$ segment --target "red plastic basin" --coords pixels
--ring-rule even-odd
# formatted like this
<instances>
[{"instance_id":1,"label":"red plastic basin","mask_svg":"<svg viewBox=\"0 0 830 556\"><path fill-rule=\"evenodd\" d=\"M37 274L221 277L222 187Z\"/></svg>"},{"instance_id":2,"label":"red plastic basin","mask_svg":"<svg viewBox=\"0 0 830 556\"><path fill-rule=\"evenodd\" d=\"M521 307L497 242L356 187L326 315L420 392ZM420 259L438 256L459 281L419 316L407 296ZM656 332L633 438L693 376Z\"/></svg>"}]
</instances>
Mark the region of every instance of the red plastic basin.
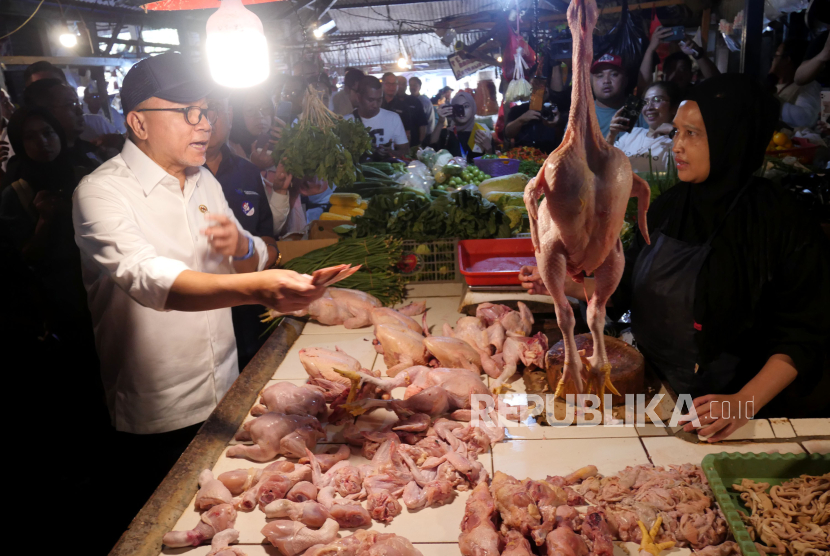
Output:
<instances>
[{"instance_id":1,"label":"red plastic basin","mask_svg":"<svg viewBox=\"0 0 830 556\"><path fill-rule=\"evenodd\" d=\"M464 240L458 242L458 256L460 271L469 286L517 285L521 283L518 278L519 272L522 266L536 266L536 260L531 238L508 239Z\"/></svg>"}]
</instances>

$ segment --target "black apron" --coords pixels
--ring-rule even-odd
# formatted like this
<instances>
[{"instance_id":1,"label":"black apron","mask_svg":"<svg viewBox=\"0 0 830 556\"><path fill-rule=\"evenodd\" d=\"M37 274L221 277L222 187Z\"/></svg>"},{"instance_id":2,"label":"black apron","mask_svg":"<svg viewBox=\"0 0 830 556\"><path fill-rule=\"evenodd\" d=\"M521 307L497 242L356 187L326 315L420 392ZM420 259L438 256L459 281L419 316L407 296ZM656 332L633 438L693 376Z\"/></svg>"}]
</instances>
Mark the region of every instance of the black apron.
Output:
<instances>
[{"instance_id":1,"label":"black apron","mask_svg":"<svg viewBox=\"0 0 830 556\"><path fill-rule=\"evenodd\" d=\"M739 192L721 221L704 244L691 244L664 235L661 228L651 235L652 243L644 248L637 257L633 270L631 316L632 330L637 346L648 364L655 368L662 377L666 379L677 394L689 394L694 398L708 394L721 393L734 378L740 359L733 354L723 353L702 368L698 364L698 350L694 336L700 325L694 321L694 301L698 274L711 249L711 243L746 190L748 185Z\"/></svg>"}]
</instances>

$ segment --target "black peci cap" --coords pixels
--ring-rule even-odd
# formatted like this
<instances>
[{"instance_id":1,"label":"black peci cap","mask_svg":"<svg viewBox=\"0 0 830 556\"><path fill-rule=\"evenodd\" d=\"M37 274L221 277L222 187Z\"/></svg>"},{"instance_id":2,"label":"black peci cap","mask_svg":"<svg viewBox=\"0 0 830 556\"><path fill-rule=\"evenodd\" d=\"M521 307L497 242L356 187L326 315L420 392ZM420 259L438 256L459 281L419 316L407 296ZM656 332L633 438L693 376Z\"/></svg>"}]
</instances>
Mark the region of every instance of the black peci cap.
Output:
<instances>
[{"instance_id":1,"label":"black peci cap","mask_svg":"<svg viewBox=\"0 0 830 556\"><path fill-rule=\"evenodd\" d=\"M182 103L192 102L205 97L210 93L213 87L211 82L200 75L194 66L180 54L171 52L143 59L133 66L124 78L121 89L121 100L123 112L125 116L147 98L156 97L173 102Z\"/></svg>"}]
</instances>

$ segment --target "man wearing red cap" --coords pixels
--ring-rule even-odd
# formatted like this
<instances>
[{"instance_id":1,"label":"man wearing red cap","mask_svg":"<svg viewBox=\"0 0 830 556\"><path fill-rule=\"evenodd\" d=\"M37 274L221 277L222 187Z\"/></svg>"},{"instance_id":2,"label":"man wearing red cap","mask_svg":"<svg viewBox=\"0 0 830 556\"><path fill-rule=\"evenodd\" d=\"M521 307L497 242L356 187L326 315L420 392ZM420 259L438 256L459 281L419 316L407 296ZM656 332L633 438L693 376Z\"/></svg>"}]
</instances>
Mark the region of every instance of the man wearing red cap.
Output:
<instances>
[{"instance_id":1,"label":"man wearing red cap","mask_svg":"<svg viewBox=\"0 0 830 556\"><path fill-rule=\"evenodd\" d=\"M625 102L628 80L624 70L622 57L607 52L595 60L591 67L591 79L595 102L596 116L604 138L608 135L612 119ZM630 122L629 128L636 122Z\"/></svg>"}]
</instances>

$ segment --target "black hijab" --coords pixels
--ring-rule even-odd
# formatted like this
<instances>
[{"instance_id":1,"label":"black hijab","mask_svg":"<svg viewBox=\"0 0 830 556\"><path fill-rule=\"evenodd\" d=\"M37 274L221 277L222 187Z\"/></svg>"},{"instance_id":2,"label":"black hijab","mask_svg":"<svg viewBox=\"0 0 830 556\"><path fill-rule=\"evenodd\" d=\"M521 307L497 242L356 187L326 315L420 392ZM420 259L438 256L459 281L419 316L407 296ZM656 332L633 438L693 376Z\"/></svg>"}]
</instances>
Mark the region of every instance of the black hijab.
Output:
<instances>
[{"instance_id":1,"label":"black hijab","mask_svg":"<svg viewBox=\"0 0 830 556\"><path fill-rule=\"evenodd\" d=\"M704 182L697 184L687 184L688 198L682 214L677 221L677 232L682 240L694 242L704 242L721 222L735 198L746 186L752 187L752 175L763 163L765 149L774 132L778 120L779 108L777 100L763 88L759 82L745 74L722 74L703 81L691 90L687 100L697 102L705 124L709 148L710 174Z\"/></svg>"},{"instance_id":2,"label":"black hijab","mask_svg":"<svg viewBox=\"0 0 830 556\"><path fill-rule=\"evenodd\" d=\"M68 156L66 138L58 121L45 109L37 107L21 108L15 112L9 120L8 129L8 137L15 154L16 162L14 166L12 175L7 176L7 184L21 179L25 180L35 192L45 189L60 190L71 193L77 183L74 170ZM57 157L51 162L38 162L30 158L26 152L24 142L24 131L25 125L31 118L39 118L47 123L59 137L61 145L61 150Z\"/></svg>"},{"instance_id":3,"label":"black hijab","mask_svg":"<svg viewBox=\"0 0 830 556\"><path fill-rule=\"evenodd\" d=\"M708 179L698 184L681 182L660 196L648 211L649 229L692 244L702 244L721 226L711 243L711 250L697 277L693 316L703 329L695 333L700 365L706 365L724 353L736 355L741 361L734 381L725 393L735 393L755 375L773 353L791 356L800 375L793 386L808 391L821 375L822 352L830 334L830 248L817 223L797 204L790 193L766 179L752 176L763 162L765 148L772 136L779 112L778 104L764 88L746 75L728 74L711 78L696 86L689 95L700 107L708 138L711 170ZM622 310L630 304L631 270L644 243L635 231L635 241L626 253L626 267L618 298ZM733 201L735 209L726 216Z\"/></svg>"},{"instance_id":4,"label":"black hijab","mask_svg":"<svg viewBox=\"0 0 830 556\"><path fill-rule=\"evenodd\" d=\"M231 95L230 100L230 104L233 109L233 117L231 129L229 136L231 142L239 144L249 158L251 154L251 146L259 137L251 132L247 129L244 112L245 105L249 103L256 104L270 104L272 108L272 113L274 115L273 102L264 86L261 86L256 88L237 92ZM289 127L292 122L285 122Z\"/></svg>"}]
</instances>

